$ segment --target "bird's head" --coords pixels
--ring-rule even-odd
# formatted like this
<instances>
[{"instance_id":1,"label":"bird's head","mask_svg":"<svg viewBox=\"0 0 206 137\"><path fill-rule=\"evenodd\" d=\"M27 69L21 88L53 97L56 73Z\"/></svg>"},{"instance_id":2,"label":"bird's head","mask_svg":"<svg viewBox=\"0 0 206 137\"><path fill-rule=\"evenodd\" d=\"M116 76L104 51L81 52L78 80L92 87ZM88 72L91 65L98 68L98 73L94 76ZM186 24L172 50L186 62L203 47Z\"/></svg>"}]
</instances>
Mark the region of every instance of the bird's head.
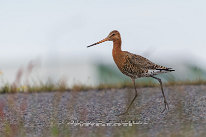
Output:
<instances>
[{"instance_id":1,"label":"bird's head","mask_svg":"<svg viewBox=\"0 0 206 137\"><path fill-rule=\"evenodd\" d=\"M88 46L86 47L89 47L102 43L106 41L113 41L120 40L121 39L120 34L117 30L112 30L114 31L110 32L108 36L104 39L98 42Z\"/></svg>"}]
</instances>

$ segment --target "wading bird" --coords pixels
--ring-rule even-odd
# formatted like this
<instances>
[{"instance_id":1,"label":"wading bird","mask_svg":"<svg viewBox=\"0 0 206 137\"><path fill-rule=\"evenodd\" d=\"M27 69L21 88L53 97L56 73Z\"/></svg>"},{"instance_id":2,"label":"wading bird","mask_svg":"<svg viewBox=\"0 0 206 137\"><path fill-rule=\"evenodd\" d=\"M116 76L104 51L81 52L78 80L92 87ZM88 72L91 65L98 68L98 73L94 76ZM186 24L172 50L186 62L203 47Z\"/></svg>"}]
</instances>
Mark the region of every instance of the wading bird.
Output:
<instances>
[{"instance_id":1,"label":"wading bird","mask_svg":"<svg viewBox=\"0 0 206 137\"><path fill-rule=\"evenodd\" d=\"M114 61L121 72L126 75L130 77L133 83L135 91L135 95L131 102L124 113L118 114L121 115L126 114L136 98L138 94L136 88L135 83L135 79L143 77L151 77L157 80L160 84L162 93L164 100L164 108L162 112L163 112L168 108L169 110L169 107L163 91L162 82L160 78L154 76L160 73L165 73L173 71L176 71L171 68L164 67L156 64L145 58L139 55L136 55L126 51L122 51L121 48L121 38L120 34L117 30L113 30L115 31L110 32L108 36L104 39L98 42L88 46L86 47L90 47L101 43L107 41L113 41L113 48L112 53Z\"/></svg>"}]
</instances>

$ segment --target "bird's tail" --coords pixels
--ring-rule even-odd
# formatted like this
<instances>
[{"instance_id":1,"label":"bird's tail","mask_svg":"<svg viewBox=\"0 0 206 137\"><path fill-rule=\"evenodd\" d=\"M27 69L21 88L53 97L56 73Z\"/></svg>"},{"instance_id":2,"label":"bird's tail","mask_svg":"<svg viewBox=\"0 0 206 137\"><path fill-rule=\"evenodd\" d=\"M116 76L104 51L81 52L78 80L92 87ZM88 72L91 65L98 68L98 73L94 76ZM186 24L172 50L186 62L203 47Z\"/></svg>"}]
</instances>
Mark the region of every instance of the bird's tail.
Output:
<instances>
[{"instance_id":1,"label":"bird's tail","mask_svg":"<svg viewBox=\"0 0 206 137\"><path fill-rule=\"evenodd\" d=\"M170 68L158 68L155 70L159 70L160 72L163 71L169 71L167 72L176 71L174 69Z\"/></svg>"}]
</instances>

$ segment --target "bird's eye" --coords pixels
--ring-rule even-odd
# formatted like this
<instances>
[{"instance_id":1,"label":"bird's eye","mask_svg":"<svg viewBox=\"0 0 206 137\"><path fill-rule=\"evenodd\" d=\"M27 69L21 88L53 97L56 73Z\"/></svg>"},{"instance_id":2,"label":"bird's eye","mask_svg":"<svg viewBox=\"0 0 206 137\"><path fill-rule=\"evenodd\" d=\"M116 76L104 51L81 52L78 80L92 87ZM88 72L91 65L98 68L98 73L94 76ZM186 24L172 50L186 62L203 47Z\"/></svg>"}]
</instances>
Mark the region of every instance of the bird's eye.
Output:
<instances>
[{"instance_id":1,"label":"bird's eye","mask_svg":"<svg viewBox=\"0 0 206 137\"><path fill-rule=\"evenodd\" d=\"M114 33L110 36L114 36L115 34Z\"/></svg>"}]
</instances>

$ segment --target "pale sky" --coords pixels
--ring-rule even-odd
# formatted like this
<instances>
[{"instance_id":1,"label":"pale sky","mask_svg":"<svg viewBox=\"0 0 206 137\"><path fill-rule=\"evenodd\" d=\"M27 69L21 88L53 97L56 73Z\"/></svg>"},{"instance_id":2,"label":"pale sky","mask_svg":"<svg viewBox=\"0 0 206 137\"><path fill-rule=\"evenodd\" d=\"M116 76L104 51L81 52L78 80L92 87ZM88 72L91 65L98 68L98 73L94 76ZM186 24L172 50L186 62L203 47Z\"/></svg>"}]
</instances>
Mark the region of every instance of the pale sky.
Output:
<instances>
[{"instance_id":1,"label":"pale sky","mask_svg":"<svg viewBox=\"0 0 206 137\"><path fill-rule=\"evenodd\" d=\"M112 61L112 42L107 42L98 46L87 49L86 46L98 41L107 36L109 32L115 29L121 33L123 43L122 48L136 54L144 55L145 52L149 52L149 58L156 61L163 59L170 60L180 58L194 57L198 59L204 59L201 61L206 61L206 24L206 2L198 0L172 0L174 1L159 0L155 1L151 0L144 1L136 0L129 0L125 1L121 0L107 0L101 1L95 0L63 0L59 1L49 0L22 0L18 1L14 0L0 0L0 64L5 62L10 63L16 60L29 60L37 58L54 60L53 59L57 58L75 62L88 61L93 61L97 59L102 59L108 61Z\"/></svg>"}]
</instances>

